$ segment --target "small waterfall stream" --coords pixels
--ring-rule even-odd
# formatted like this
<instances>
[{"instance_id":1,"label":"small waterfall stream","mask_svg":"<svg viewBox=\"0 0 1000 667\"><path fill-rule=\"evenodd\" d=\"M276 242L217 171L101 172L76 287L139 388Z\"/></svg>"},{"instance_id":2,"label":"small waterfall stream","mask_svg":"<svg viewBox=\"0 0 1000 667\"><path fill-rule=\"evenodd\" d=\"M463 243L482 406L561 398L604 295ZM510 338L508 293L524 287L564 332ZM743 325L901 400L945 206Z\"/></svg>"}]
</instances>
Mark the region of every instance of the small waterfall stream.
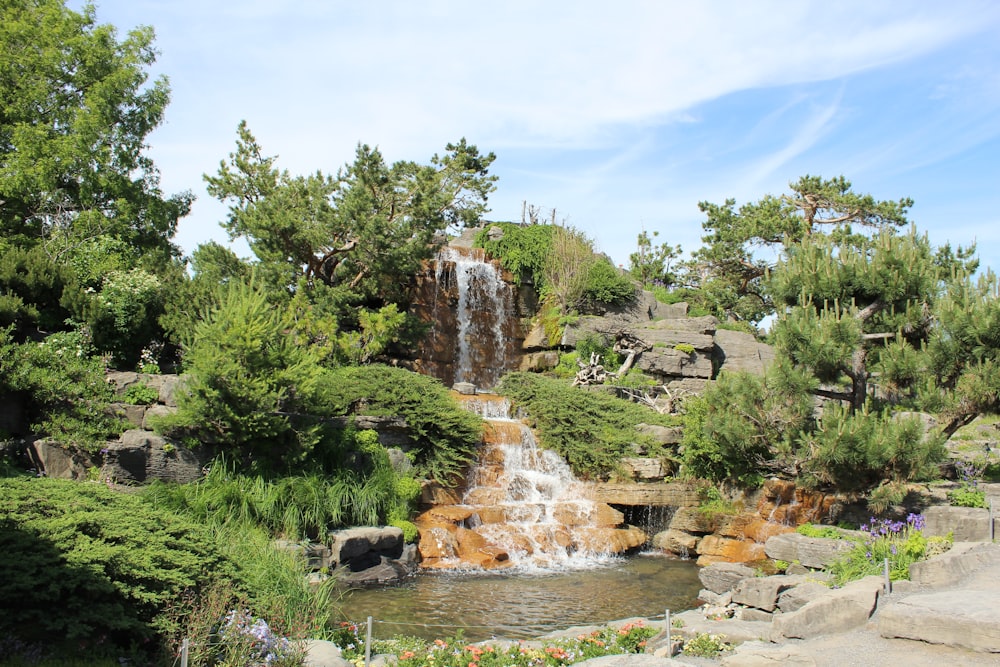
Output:
<instances>
[{"instance_id":1,"label":"small waterfall stream","mask_svg":"<svg viewBox=\"0 0 1000 667\"><path fill-rule=\"evenodd\" d=\"M446 246L439 251L434 263L433 273L426 276L422 287L418 289L413 311L431 327L419 353L420 367L423 371L440 379L448 386L458 382L467 382L486 389L494 387L503 374L516 369L520 362L520 343L523 338L517 307L517 289L505 279L497 261L487 261L481 249Z\"/></svg>"},{"instance_id":2,"label":"small waterfall stream","mask_svg":"<svg viewBox=\"0 0 1000 667\"><path fill-rule=\"evenodd\" d=\"M421 530L421 550L426 568L458 568L479 567L487 569L514 567L520 570L551 569L562 570L593 566L645 543L647 535L634 526L623 526L624 515L610 506L589 499L589 485L576 479L566 462L557 453L539 448L530 427L510 416L510 404L497 395L461 396L466 408L483 415L487 425L477 463L469 474L465 492L459 505L434 507L417 519Z\"/></svg>"},{"instance_id":3,"label":"small waterfall stream","mask_svg":"<svg viewBox=\"0 0 1000 667\"><path fill-rule=\"evenodd\" d=\"M470 485L463 497L464 504L478 508L466 523L490 542L504 549L515 567L561 567L590 564L593 560L607 558L607 550L597 542L597 523L615 525L620 522L613 509L588 499L587 485L576 479L567 463L555 452L539 448L530 427L511 417L509 401L493 397L491 401L481 399L466 404L487 419L488 431L477 465L470 476Z\"/></svg>"}]
</instances>

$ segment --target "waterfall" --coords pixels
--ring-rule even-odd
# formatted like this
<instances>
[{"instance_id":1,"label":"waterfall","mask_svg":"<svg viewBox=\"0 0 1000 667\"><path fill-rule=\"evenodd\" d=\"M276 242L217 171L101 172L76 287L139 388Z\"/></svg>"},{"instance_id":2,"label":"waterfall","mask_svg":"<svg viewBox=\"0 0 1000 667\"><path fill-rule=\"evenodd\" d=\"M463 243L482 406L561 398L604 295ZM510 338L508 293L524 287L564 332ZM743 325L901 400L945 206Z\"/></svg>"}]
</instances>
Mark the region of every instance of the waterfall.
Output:
<instances>
[{"instance_id":1,"label":"waterfall","mask_svg":"<svg viewBox=\"0 0 1000 667\"><path fill-rule=\"evenodd\" d=\"M477 412L486 419L487 426L477 463L469 475L467 488L458 506L433 510L425 517L427 533L434 531L434 554L444 554L440 567L460 567L470 555L460 553L463 543L486 549L489 554L502 553L507 560L490 566L515 566L521 569L590 567L608 560L611 556L639 546L647 540L644 531L631 527L618 528L625 518L621 513L607 505L589 500L589 485L576 479L567 463L556 453L539 447L528 425L511 418L509 402L497 396L482 395L463 398L466 408ZM453 551L443 548L440 519L446 516L460 521ZM473 552L471 562L482 565L482 560Z\"/></svg>"},{"instance_id":2,"label":"waterfall","mask_svg":"<svg viewBox=\"0 0 1000 667\"><path fill-rule=\"evenodd\" d=\"M515 287L505 279L497 262L487 261L481 249L446 246L439 251L435 261L433 275L426 278L431 284L419 289L413 312L430 325L430 331L419 352L421 370L441 379L447 386L459 382L468 382L485 389L492 388L505 373L517 368L520 361L520 343L523 339L517 309L517 296Z\"/></svg>"}]
</instances>

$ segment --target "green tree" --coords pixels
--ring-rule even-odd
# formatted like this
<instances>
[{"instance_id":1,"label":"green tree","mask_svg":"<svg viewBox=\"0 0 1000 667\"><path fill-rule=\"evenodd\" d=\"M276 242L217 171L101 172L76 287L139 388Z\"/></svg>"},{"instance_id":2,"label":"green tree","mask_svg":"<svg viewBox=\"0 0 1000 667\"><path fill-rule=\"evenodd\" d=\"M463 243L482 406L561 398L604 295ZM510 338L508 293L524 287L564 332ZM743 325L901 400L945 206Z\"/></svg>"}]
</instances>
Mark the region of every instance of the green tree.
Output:
<instances>
[{"instance_id":1,"label":"green tree","mask_svg":"<svg viewBox=\"0 0 1000 667\"><path fill-rule=\"evenodd\" d=\"M379 150L359 144L354 162L344 167L335 177L318 172L308 176L294 176L275 167L276 157L266 156L244 121L238 128L237 148L213 176L205 175L210 194L230 205L230 213L223 225L232 238L246 238L270 281L288 287L296 285L299 278L352 292L366 300L393 301L402 297L402 286L423 260L431 257L434 236L451 226L478 222L496 177L486 175L494 154L481 155L476 147L464 141L448 145L444 157L433 156L428 166L403 160L387 166Z\"/></svg>"},{"instance_id":2,"label":"green tree","mask_svg":"<svg viewBox=\"0 0 1000 667\"><path fill-rule=\"evenodd\" d=\"M158 174L151 160L144 154L146 136L161 123L169 97L168 83L162 76L149 85L147 70L156 59L151 27L134 29L120 42L114 26L97 24L93 5L86 5L79 14L65 7L61 0L10 0L0 4L0 253L12 247L41 245L52 259L65 258L99 237L110 236L125 242L134 253L155 255L162 261L177 251L169 242L179 218L188 212L192 196L187 192L167 198L160 191Z\"/></svg>"},{"instance_id":3,"label":"green tree","mask_svg":"<svg viewBox=\"0 0 1000 667\"><path fill-rule=\"evenodd\" d=\"M808 175L790 184L791 193L778 196L768 195L757 202L745 204L737 210L735 199L729 199L721 205L701 201L699 208L708 218L702 223L705 234L702 238L705 245L695 253L686 271L688 281L699 288L702 305L723 319L733 319L755 323L774 312L774 303L768 289L766 275L782 251L810 236L827 233L839 242L858 242L864 237L852 231L857 227L879 230L899 228L907 223L906 214L913 200L883 201L853 192L850 182L840 176L831 180Z\"/></svg>"},{"instance_id":4,"label":"green tree","mask_svg":"<svg viewBox=\"0 0 1000 667\"><path fill-rule=\"evenodd\" d=\"M652 239L647 231L643 230L637 237L637 251L630 254L630 274L646 288L658 283L668 287L676 282L677 277L672 268L673 264L680 256L682 251L680 245L671 246L665 242L655 246L654 241L659 235L659 231L652 231Z\"/></svg>"}]
</instances>

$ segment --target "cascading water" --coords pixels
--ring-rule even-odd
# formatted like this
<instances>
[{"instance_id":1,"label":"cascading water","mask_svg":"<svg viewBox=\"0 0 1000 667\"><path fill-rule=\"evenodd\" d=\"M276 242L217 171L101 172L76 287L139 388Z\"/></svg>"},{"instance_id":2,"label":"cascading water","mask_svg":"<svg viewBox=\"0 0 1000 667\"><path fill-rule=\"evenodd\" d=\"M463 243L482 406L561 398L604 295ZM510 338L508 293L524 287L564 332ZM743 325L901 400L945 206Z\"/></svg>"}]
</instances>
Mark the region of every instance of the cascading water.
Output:
<instances>
[{"instance_id":1,"label":"cascading water","mask_svg":"<svg viewBox=\"0 0 1000 667\"><path fill-rule=\"evenodd\" d=\"M468 486L460 505L431 509L423 518L421 549L425 548L424 535L434 541L426 543L425 564L435 567L458 567L476 565L489 568L515 566L521 569L563 569L592 566L644 543L647 535L636 527L621 527L624 516L608 505L588 499L588 486L575 478L566 462L557 453L539 448L530 427L511 417L509 402L497 396L481 395L465 399L466 407L486 418L487 426L477 464L469 475ZM445 518L460 523L450 534L440 521Z\"/></svg>"},{"instance_id":2,"label":"cascading water","mask_svg":"<svg viewBox=\"0 0 1000 667\"><path fill-rule=\"evenodd\" d=\"M520 343L523 338L518 314L516 289L509 281L505 281L497 262L487 261L481 249L446 246L440 250L435 261L433 275L424 278L426 284L419 289L413 311L431 327L419 353L420 369L450 385L456 382L469 382L480 388L492 388L504 374L518 367L520 360Z\"/></svg>"}]
</instances>

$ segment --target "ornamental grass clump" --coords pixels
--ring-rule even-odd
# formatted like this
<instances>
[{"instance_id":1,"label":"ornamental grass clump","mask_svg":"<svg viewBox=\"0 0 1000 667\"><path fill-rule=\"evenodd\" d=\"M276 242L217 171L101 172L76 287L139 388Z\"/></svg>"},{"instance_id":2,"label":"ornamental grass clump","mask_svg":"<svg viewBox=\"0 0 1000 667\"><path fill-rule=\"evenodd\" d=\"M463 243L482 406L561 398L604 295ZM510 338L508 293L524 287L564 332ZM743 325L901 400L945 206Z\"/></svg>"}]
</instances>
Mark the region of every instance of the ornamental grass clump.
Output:
<instances>
[{"instance_id":1,"label":"ornamental grass clump","mask_svg":"<svg viewBox=\"0 0 1000 667\"><path fill-rule=\"evenodd\" d=\"M909 565L946 550L951 542L948 538L934 537L928 538L923 535L924 519L922 515L910 513L904 521L872 518L870 522L861 526L861 530L868 534L864 541L858 542L853 549L830 566L829 571L834 577L834 585L840 585L867 576L883 574L885 558L889 561L890 580L909 579Z\"/></svg>"}]
</instances>

